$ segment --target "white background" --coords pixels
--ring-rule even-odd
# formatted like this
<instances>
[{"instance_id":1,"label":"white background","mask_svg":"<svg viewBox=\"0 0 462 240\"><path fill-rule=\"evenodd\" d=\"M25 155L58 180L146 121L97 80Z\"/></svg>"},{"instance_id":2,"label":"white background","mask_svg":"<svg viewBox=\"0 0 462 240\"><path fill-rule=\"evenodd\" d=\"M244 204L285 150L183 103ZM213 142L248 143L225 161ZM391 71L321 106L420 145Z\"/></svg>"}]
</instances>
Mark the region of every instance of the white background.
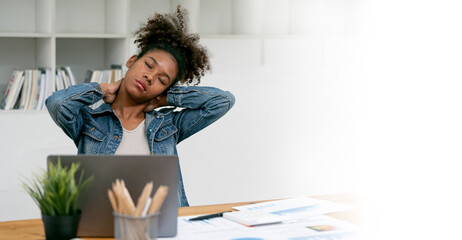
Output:
<instances>
[{"instance_id":1,"label":"white background","mask_svg":"<svg viewBox=\"0 0 462 240\"><path fill-rule=\"evenodd\" d=\"M462 136L460 103L462 99L460 92L462 85L461 77L462 49L461 44L462 30L460 26L462 19L460 13L462 6L459 1L367 1L365 5L365 37L362 113L358 131L357 160L362 169L358 183L365 188L370 198L379 203L380 223L383 239L431 239L458 238L457 230L461 212L460 167Z\"/></svg>"}]
</instances>

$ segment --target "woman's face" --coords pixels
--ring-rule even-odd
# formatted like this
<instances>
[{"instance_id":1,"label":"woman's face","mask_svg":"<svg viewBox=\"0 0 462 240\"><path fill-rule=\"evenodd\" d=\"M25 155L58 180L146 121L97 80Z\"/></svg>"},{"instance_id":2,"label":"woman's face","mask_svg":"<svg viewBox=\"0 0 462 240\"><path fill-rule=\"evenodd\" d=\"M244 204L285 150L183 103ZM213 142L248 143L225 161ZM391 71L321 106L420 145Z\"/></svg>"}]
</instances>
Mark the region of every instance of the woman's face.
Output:
<instances>
[{"instance_id":1,"label":"woman's face","mask_svg":"<svg viewBox=\"0 0 462 240\"><path fill-rule=\"evenodd\" d=\"M163 93L166 89L172 85L178 72L178 67L175 59L171 54L163 50L153 50L144 54L141 58L137 59L136 55L132 56L125 65L129 68L125 76L123 83L128 93L135 102L143 103L147 102Z\"/></svg>"}]
</instances>

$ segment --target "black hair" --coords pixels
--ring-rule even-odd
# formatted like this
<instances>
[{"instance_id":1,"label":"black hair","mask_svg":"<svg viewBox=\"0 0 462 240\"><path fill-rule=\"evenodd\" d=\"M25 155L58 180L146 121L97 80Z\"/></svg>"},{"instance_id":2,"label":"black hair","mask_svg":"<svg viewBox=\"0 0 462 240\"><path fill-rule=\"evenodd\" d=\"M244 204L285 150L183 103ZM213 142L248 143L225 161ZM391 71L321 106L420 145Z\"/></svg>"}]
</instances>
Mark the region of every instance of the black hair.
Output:
<instances>
[{"instance_id":1,"label":"black hair","mask_svg":"<svg viewBox=\"0 0 462 240\"><path fill-rule=\"evenodd\" d=\"M209 58L206 49L199 44L199 34L189 33L187 24L188 20L186 10L178 6L176 13L164 14L155 14L153 18L148 19L148 22L139 28L135 33L137 37L134 42L140 50L138 59L148 52L156 49L165 51L171 54L176 60L178 67L178 73L172 85L177 83L188 84L194 83L199 84L202 76L204 76L205 72L210 70Z\"/></svg>"}]
</instances>

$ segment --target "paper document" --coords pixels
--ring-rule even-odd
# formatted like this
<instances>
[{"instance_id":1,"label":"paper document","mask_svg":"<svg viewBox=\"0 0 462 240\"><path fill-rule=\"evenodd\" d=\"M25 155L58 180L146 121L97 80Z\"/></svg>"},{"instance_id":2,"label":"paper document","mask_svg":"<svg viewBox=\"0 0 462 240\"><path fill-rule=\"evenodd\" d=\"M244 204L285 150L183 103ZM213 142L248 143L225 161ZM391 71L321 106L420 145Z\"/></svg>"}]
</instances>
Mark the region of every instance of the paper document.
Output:
<instances>
[{"instance_id":1,"label":"paper document","mask_svg":"<svg viewBox=\"0 0 462 240\"><path fill-rule=\"evenodd\" d=\"M277 239L300 240L359 240L360 237L359 232L359 228L355 225L324 215L317 216L311 217L287 221L282 224L270 226L271 225L259 227L259 231L270 233L271 237L261 239Z\"/></svg>"},{"instance_id":2,"label":"paper document","mask_svg":"<svg viewBox=\"0 0 462 240\"><path fill-rule=\"evenodd\" d=\"M280 200L242 206L233 208L240 211L254 211L256 210L268 213L276 214L283 217L282 223L250 227L245 226L221 217L197 221L188 221L195 216L181 217L178 218L178 235L174 238L167 239L204 240L246 240L250 239L255 240L279 240L283 239L294 240L356 240L360 239L359 230L357 226L322 214L348 210L353 208L346 205L318 199L306 197L299 197L290 199Z\"/></svg>"},{"instance_id":3,"label":"paper document","mask_svg":"<svg viewBox=\"0 0 462 240\"><path fill-rule=\"evenodd\" d=\"M247 227L222 218L216 218L198 221L188 221L192 216L178 218L178 233L176 237L172 238L157 238L160 239L169 239L174 240L178 239L185 240L241 240L245 239L262 240L279 240L283 239L294 240L359 240L359 232L356 226L346 222L327 216L319 216L289 221L288 223L253 227Z\"/></svg>"},{"instance_id":4,"label":"paper document","mask_svg":"<svg viewBox=\"0 0 462 240\"><path fill-rule=\"evenodd\" d=\"M296 218L303 218L325 214L335 212L344 211L352 209L352 207L347 205L324 200L307 197L302 196L302 197L273 201L266 202L235 207L233 209L240 210L258 210L287 217L291 219Z\"/></svg>"}]
</instances>

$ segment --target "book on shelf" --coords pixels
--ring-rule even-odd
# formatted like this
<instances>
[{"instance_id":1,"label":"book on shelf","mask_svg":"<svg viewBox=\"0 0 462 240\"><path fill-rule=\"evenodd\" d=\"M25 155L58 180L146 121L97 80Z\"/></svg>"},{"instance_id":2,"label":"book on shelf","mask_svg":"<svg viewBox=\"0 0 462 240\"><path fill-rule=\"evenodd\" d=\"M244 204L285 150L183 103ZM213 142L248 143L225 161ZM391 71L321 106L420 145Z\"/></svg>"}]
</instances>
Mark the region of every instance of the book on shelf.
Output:
<instances>
[{"instance_id":1,"label":"book on shelf","mask_svg":"<svg viewBox=\"0 0 462 240\"><path fill-rule=\"evenodd\" d=\"M30 94L32 86L32 70L25 70L25 78L23 87L21 93L21 99L19 103L19 109L27 109L30 99Z\"/></svg>"},{"instance_id":2,"label":"book on shelf","mask_svg":"<svg viewBox=\"0 0 462 240\"><path fill-rule=\"evenodd\" d=\"M122 79L123 72L122 67L122 65L111 64L113 65L111 65L111 70L113 70L113 80L112 82L118 81L118 80Z\"/></svg>"},{"instance_id":3,"label":"book on shelf","mask_svg":"<svg viewBox=\"0 0 462 240\"><path fill-rule=\"evenodd\" d=\"M41 77L41 82L45 84L41 84L41 91L39 99L37 106L37 110L45 109L45 100L53 93L55 88L53 78L52 80L51 73L51 68L49 67L45 67L43 68L39 68Z\"/></svg>"},{"instance_id":4,"label":"book on shelf","mask_svg":"<svg viewBox=\"0 0 462 240\"><path fill-rule=\"evenodd\" d=\"M55 86L54 90L58 91L59 90L65 89L71 86L76 84L75 81L75 77L70 67L69 66L65 66L63 67L58 67L56 70L54 85Z\"/></svg>"},{"instance_id":5,"label":"book on shelf","mask_svg":"<svg viewBox=\"0 0 462 240\"><path fill-rule=\"evenodd\" d=\"M93 74L93 70L87 70L84 81L84 83L87 83L91 82L92 74Z\"/></svg>"},{"instance_id":6,"label":"book on shelf","mask_svg":"<svg viewBox=\"0 0 462 240\"><path fill-rule=\"evenodd\" d=\"M67 73L64 69L58 69L58 71L61 71L61 75L63 79L64 87L65 88L67 89L70 85L71 86L70 78L69 77Z\"/></svg>"},{"instance_id":7,"label":"book on shelf","mask_svg":"<svg viewBox=\"0 0 462 240\"><path fill-rule=\"evenodd\" d=\"M0 106L0 109L5 109L6 104L6 100L11 91L11 89L15 79L15 72L14 69L11 77L9 81L7 86L4 91L3 94L2 102Z\"/></svg>"},{"instance_id":8,"label":"book on shelf","mask_svg":"<svg viewBox=\"0 0 462 240\"><path fill-rule=\"evenodd\" d=\"M37 95L39 94L40 89L39 82L39 77L38 70L32 69L34 70L29 70L31 71L30 75L31 75L30 79L31 83L30 82L31 87L29 92L28 103L26 103L26 106L28 106L23 109L27 110L31 110L35 109L38 101Z\"/></svg>"},{"instance_id":9,"label":"book on shelf","mask_svg":"<svg viewBox=\"0 0 462 240\"><path fill-rule=\"evenodd\" d=\"M43 70L39 69L39 76L40 74L39 80L40 90L38 96L37 94L38 101L37 99L37 104L35 109L40 110L43 108L44 101L46 93L47 83L45 73Z\"/></svg>"},{"instance_id":10,"label":"book on shelf","mask_svg":"<svg viewBox=\"0 0 462 240\"><path fill-rule=\"evenodd\" d=\"M56 85L55 83L56 89L54 90L58 91L64 89L64 80L63 78L61 69L56 69L56 74L55 81Z\"/></svg>"},{"instance_id":11,"label":"book on shelf","mask_svg":"<svg viewBox=\"0 0 462 240\"><path fill-rule=\"evenodd\" d=\"M14 70L11 78L7 88L6 88L4 97L0 109L9 110L13 109L14 106L17 101L23 86L24 78L24 71L18 70Z\"/></svg>"},{"instance_id":12,"label":"book on shelf","mask_svg":"<svg viewBox=\"0 0 462 240\"><path fill-rule=\"evenodd\" d=\"M85 77L85 82L109 83L111 83L120 80L122 77L122 70L120 69L109 69L101 70L91 69L93 70L88 70Z\"/></svg>"},{"instance_id":13,"label":"book on shelf","mask_svg":"<svg viewBox=\"0 0 462 240\"><path fill-rule=\"evenodd\" d=\"M41 70L45 72L45 77L47 81L47 91L45 99L49 96L55 91L56 87L54 79L52 75L52 72L50 67L41 68Z\"/></svg>"},{"instance_id":14,"label":"book on shelf","mask_svg":"<svg viewBox=\"0 0 462 240\"><path fill-rule=\"evenodd\" d=\"M70 68L68 67L57 68L55 76L53 75L50 67L42 67L37 69L14 70L5 92L3 99L0 106L0 109L5 110L17 109L22 110L41 110L46 108L45 101L55 90L63 89L75 84L75 78Z\"/></svg>"},{"instance_id":15,"label":"book on shelf","mask_svg":"<svg viewBox=\"0 0 462 240\"><path fill-rule=\"evenodd\" d=\"M61 69L65 71L66 75L69 77L70 85L76 85L75 77L70 67L71 66L65 66L61 68Z\"/></svg>"},{"instance_id":16,"label":"book on shelf","mask_svg":"<svg viewBox=\"0 0 462 240\"><path fill-rule=\"evenodd\" d=\"M94 70L91 76L91 81L89 82L100 82L100 79L101 71L97 70Z\"/></svg>"}]
</instances>

